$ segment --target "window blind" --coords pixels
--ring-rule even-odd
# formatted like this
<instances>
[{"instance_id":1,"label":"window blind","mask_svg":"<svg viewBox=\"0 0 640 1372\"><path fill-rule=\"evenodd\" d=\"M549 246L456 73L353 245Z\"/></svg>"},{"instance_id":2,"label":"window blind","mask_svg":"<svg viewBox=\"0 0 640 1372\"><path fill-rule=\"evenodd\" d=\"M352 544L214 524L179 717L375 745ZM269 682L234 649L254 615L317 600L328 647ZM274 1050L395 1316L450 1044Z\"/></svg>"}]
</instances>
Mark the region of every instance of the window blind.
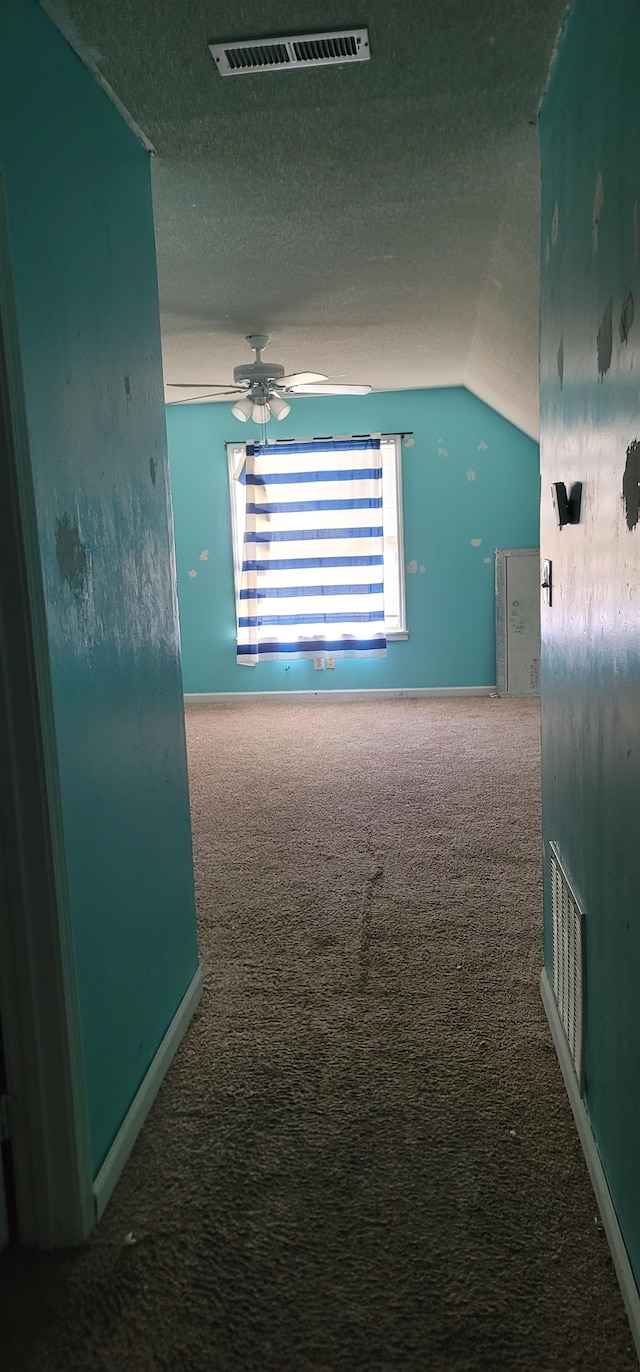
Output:
<instances>
[{"instance_id":1,"label":"window blind","mask_svg":"<svg viewBox=\"0 0 640 1372\"><path fill-rule=\"evenodd\" d=\"M246 482L245 522L237 620L238 662L253 666L260 661L290 659L328 654L335 657L385 656L383 579L384 551L382 511L382 469L379 437L270 444L247 444L245 463L237 479Z\"/></svg>"}]
</instances>

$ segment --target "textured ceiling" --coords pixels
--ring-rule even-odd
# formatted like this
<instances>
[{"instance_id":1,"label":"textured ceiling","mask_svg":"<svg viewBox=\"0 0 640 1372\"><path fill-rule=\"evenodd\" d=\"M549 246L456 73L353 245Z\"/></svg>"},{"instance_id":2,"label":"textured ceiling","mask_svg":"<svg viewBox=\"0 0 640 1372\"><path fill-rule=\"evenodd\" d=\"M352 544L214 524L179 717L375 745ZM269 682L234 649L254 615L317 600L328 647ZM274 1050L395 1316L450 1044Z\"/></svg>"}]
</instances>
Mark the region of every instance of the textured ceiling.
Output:
<instances>
[{"instance_id":1,"label":"textured ceiling","mask_svg":"<svg viewBox=\"0 0 640 1372\"><path fill-rule=\"evenodd\" d=\"M243 335L260 331L273 335L268 355L288 370L310 369L382 389L464 384L528 432L538 432L538 167L536 114L567 0L358 0L312 3L308 0L125 0L44 0L47 9L82 56L104 79L155 150L153 179L166 382L227 382L236 363L251 360ZM328 30L355 25L369 27L371 62L349 66L221 78L208 51L207 42Z\"/></svg>"}]
</instances>

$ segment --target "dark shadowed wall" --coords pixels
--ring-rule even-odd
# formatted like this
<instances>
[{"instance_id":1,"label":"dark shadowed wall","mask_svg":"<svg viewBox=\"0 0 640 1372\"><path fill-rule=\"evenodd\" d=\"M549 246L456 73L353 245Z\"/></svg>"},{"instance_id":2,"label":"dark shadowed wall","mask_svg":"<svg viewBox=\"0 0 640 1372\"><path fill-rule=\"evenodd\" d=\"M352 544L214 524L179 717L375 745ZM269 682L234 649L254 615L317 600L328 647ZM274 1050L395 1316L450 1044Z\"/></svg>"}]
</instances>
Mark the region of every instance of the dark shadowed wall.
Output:
<instances>
[{"instance_id":1,"label":"dark shadowed wall","mask_svg":"<svg viewBox=\"0 0 640 1372\"><path fill-rule=\"evenodd\" d=\"M638 1141L640 1134L640 904L638 898L638 855L640 848L640 528L638 521L640 338L640 84L640 10L635 0L576 0L540 117L543 183L542 226L542 556L553 560L553 606L542 606L544 840L556 840L586 910L586 1053L585 1102L636 1277L640 1280L640 1186L638 1182ZM549 493L551 481L584 482L581 524L556 528ZM546 903L546 963L551 968L550 908Z\"/></svg>"},{"instance_id":2,"label":"dark shadowed wall","mask_svg":"<svg viewBox=\"0 0 640 1372\"><path fill-rule=\"evenodd\" d=\"M34 0L5 0L0 15L0 166L4 174L44 581L94 1167L98 1168L196 969L197 961L178 629L166 452L155 259L148 155Z\"/></svg>"}]
</instances>

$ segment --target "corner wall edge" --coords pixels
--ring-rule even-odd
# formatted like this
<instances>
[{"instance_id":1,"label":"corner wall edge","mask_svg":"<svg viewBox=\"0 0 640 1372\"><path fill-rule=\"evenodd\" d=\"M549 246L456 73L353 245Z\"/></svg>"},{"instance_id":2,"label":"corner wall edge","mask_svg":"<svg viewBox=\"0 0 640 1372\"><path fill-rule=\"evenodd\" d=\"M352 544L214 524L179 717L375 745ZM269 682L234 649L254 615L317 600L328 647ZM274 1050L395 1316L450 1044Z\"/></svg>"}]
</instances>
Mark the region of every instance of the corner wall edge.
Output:
<instances>
[{"instance_id":1,"label":"corner wall edge","mask_svg":"<svg viewBox=\"0 0 640 1372\"><path fill-rule=\"evenodd\" d=\"M637 1354L640 1360L640 1296L588 1115L579 1091L579 1087L551 985L544 967L540 975L541 996L563 1079L602 1221L621 1292Z\"/></svg>"},{"instance_id":2,"label":"corner wall edge","mask_svg":"<svg viewBox=\"0 0 640 1372\"><path fill-rule=\"evenodd\" d=\"M94 1180L93 1191L95 1205L96 1223L101 1218L129 1157L142 1127L200 1000L203 988L202 970L199 965L187 989L159 1046L110 1148Z\"/></svg>"}]
</instances>

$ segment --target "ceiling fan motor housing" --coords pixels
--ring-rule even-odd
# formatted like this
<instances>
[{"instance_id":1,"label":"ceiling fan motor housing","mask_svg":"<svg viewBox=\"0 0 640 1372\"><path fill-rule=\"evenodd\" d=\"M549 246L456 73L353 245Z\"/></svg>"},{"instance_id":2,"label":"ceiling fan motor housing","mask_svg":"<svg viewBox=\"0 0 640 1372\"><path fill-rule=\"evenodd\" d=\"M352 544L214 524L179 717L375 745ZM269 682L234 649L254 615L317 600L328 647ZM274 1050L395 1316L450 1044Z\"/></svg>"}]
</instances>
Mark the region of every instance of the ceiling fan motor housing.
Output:
<instances>
[{"instance_id":1,"label":"ceiling fan motor housing","mask_svg":"<svg viewBox=\"0 0 640 1372\"><path fill-rule=\"evenodd\" d=\"M258 383L277 382L279 378L285 375L284 365L272 363L253 362L234 367L234 382L239 385Z\"/></svg>"}]
</instances>

